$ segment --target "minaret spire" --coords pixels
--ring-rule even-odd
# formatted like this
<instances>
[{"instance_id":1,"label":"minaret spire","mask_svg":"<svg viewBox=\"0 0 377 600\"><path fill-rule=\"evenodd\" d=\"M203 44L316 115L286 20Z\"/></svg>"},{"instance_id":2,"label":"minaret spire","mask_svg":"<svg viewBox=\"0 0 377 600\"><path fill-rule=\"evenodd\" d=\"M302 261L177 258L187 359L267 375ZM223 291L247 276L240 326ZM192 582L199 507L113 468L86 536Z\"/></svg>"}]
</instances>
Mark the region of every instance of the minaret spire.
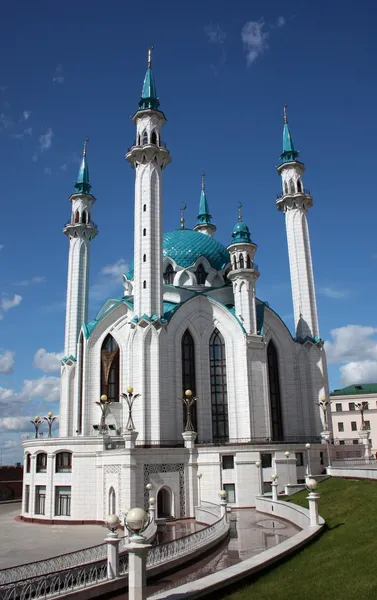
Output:
<instances>
[{"instance_id":1,"label":"minaret spire","mask_svg":"<svg viewBox=\"0 0 377 600\"><path fill-rule=\"evenodd\" d=\"M283 191L277 198L277 209L285 213L293 301L296 336L297 341L308 339L319 340L319 333L317 308L307 216L307 212L312 206L312 198L311 193L304 189L302 176L305 170L304 164L297 160L299 153L295 149L291 133L288 126L287 110L284 105L283 151L281 155L282 163L276 168L281 176Z\"/></svg>"},{"instance_id":2,"label":"minaret spire","mask_svg":"<svg viewBox=\"0 0 377 600\"><path fill-rule=\"evenodd\" d=\"M87 142L89 141L89 137L85 137L84 143L82 159L78 174L77 180L74 186L78 193L83 193L88 194L90 193L91 185L89 179L89 170L86 157L87 153Z\"/></svg>"},{"instance_id":3,"label":"minaret spire","mask_svg":"<svg viewBox=\"0 0 377 600\"><path fill-rule=\"evenodd\" d=\"M195 225L194 230L199 231L211 237L216 230L216 226L211 223L211 215L209 211L209 207L207 198L206 194L205 179L206 173L202 170L201 179L201 192L199 206L199 213L197 217L198 221L196 227Z\"/></svg>"},{"instance_id":4,"label":"minaret spire","mask_svg":"<svg viewBox=\"0 0 377 600\"><path fill-rule=\"evenodd\" d=\"M153 46L148 48L148 58L147 69L144 80L143 85L141 96L139 103L139 107L141 110L145 110L149 109L153 110L157 110L160 104L159 100L157 96L157 92L152 70L152 52Z\"/></svg>"}]
</instances>

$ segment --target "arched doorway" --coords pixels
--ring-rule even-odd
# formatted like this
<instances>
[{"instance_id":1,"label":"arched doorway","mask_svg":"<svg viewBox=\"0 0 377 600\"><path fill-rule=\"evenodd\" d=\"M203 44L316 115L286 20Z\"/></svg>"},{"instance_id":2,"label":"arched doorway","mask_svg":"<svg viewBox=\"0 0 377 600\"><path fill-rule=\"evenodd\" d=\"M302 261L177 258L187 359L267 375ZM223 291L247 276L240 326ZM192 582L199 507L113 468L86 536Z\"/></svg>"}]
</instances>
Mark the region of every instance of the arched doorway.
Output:
<instances>
[{"instance_id":1,"label":"arched doorway","mask_svg":"<svg viewBox=\"0 0 377 600\"><path fill-rule=\"evenodd\" d=\"M158 491L157 498L157 518L164 518L172 516L172 496L171 492L169 488L163 487Z\"/></svg>"}]
</instances>

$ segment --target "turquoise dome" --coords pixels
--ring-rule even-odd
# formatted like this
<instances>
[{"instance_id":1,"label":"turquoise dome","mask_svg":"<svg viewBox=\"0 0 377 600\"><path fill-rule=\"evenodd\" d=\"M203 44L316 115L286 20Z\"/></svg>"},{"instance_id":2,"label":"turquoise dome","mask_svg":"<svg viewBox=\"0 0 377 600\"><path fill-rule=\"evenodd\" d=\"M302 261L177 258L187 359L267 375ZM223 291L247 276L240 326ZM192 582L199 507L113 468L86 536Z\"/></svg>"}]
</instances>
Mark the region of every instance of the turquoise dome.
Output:
<instances>
[{"instance_id":1,"label":"turquoise dome","mask_svg":"<svg viewBox=\"0 0 377 600\"><path fill-rule=\"evenodd\" d=\"M226 248L219 242L215 239L203 233L187 229L179 229L165 233L163 237L163 260L170 258L179 266L185 268L192 266L200 257L204 256L215 270L222 270L230 261L229 253ZM133 262L127 275L127 279L132 279L134 274Z\"/></svg>"},{"instance_id":2,"label":"turquoise dome","mask_svg":"<svg viewBox=\"0 0 377 600\"><path fill-rule=\"evenodd\" d=\"M242 221L238 221L234 228L233 227L232 238L232 242L230 243L236 243L240 242L247 243L251 243L251 241L250 232L248 227L247 224Z\"/></svg>"}]
</instances>

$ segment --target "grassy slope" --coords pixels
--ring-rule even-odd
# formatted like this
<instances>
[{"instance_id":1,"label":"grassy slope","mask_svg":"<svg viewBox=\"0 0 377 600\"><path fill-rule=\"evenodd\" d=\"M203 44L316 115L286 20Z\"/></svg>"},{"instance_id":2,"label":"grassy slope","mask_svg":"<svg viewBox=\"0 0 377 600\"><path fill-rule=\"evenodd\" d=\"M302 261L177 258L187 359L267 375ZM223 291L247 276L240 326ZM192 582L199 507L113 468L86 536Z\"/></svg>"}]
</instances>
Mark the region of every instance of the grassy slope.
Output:
<instances>
[{"instance_id":1,"label":"grassy slope","mask_svg":"<svg viewBox=\"0 0 377 600\"><path fill-rule=\"evenodd\" d=\"M228 600L302 600L319 598L323 600L355 600L377 598L377 482L334 478L324 481L320 486L321 497L319 507L321 516L326 520L328 528L319 539L290 559L261 577L252 584L227 597ZM301 492L288 500L307 507L306 492Z\"/></svg>"}]
</instances>

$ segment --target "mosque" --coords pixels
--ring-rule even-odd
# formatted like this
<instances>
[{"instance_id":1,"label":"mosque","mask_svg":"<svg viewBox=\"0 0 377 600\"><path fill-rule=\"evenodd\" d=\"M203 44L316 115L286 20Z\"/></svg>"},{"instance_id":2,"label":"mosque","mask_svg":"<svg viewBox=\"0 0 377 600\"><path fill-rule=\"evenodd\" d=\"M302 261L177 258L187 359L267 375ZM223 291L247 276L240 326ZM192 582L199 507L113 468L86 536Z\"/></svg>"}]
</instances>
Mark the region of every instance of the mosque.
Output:
<instances>
[{"instance_id":1,"label":"mosque","mask_svg":"<svg viewBox=\"0 0 377 600\"><path fill-rule=\"evenodd\" d=\"M221 489L227 490L229 503L235 507L255 506L255 495L269 492L273 473L279 476L279 491L306 478L309 442L313 472L318 474L323 456L320 434L324 428L317 402L329 396L325 353L319 331L307 214L312 205L312 195L303 188L304 165L298 158L284 110L283 148L278 169L283 189L275 204L285 217L294 311L295 331L293 336L278 314L256 296L259 272L256 262L257 246L240 214L226 246L216 239L203 176L197 222L192 230L184 226L163 234L162 211L162 173L172 160L167 147L161 140L166 117L159 106L150 53L140 101L133 117L137 137L125 157L135 173L134 228L134 257L132 269L123 276L123 295L119 298L108 298L94 320L88 323L89 268L91 243L98 234L85 145L74 193L70 197L71 219L63 230L69 241L65 339L65 356L62 360L59 436L24 441L24 481L22 519L46 522L102 522L108 514L117 513L134 506L148 506L147 484L152 484L159 517L191 518L198 503L214 500Z\"/></svg>"}]
</instances>

